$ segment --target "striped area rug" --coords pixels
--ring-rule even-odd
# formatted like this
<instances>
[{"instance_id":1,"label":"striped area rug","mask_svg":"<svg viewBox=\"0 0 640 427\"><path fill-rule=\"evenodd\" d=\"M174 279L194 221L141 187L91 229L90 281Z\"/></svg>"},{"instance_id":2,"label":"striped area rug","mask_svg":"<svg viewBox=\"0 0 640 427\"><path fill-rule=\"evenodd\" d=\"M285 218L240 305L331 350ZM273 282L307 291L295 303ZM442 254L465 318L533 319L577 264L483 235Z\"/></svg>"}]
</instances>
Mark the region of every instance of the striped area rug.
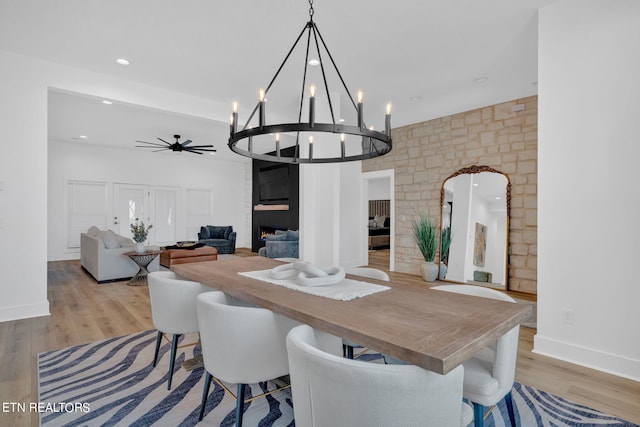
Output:
<instances>
[{"instance_id":1,"label":"striped area rug","mask_svg":"<svg viewBox=\"0 0 640 427\"><path fill-rule=\"evenodd\" d=\"M167 390L166 374L168 369L169 344L162 345L157 368L152 367L156 330L140 333L44 353L38 355L39 402L46 411L40 414L42 426L173 426L192 426L198 424L198 414L203 384L203 367L188 371L181 367L181 363L201 353L199 346L190 346L179 349L171 391ZM635 425L527 386L516 383L513 392L516 413L522 426L619 426L631 427ZM295 426L290 390L284 390L267 397L260 398L245 405L244 426ZM235 421L235 400L213 381L204 420L198 425L233 426ZM504 400L490 413L484 424L489 427L501 427L509 424ZM247 386L247 393L253 396L276 387L272 382ZM381 357L377 354L365 354L360 359L379 363ZM198 336L187 336L184 342L194 342ZM228 386L235 391L235 385Z\"/></svg>"}]
</instances>

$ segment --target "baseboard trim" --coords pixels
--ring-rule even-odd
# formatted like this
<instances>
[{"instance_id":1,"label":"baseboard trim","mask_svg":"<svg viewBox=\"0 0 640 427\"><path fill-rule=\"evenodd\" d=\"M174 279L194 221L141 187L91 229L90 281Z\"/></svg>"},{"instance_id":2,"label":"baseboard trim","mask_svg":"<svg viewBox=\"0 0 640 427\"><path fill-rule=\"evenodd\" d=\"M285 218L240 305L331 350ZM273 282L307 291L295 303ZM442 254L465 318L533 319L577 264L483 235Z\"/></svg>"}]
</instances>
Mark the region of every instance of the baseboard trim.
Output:
<instances>
[{"instance_id":1,"label":"baseboard trim","mask_svg":"<svg viewBox=\"0 0 640 427\"><path fill-rule=\"evenodd\" d=\"M0 308L0 322L10 321L31 318L44 316L48 316L50 315L48 299L47 301L37 304L25 305L12 307Z\"/></svg>"},{"instance_id":2,"label":"baseboard trim","mask_svg":"<svg viewBox=\"0 0 640 427\"><path fill-rule=\"evenodd\" d=\"M597 370L636 381L640 381L640 360L628 358L623 356L565 342L542 336L539 333L534 336L534 347L532 351L537 354L557 359L585 367Z\"/></svg>"}]
</instances>

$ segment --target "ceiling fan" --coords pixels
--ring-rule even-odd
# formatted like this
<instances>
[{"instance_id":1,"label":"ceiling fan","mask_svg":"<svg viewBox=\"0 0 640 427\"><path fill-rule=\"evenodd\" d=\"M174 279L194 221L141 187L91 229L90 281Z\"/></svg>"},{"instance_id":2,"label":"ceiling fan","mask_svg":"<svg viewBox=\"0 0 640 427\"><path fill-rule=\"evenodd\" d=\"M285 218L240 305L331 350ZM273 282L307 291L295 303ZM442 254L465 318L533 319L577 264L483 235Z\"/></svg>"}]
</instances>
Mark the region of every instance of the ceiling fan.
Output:
<instances>
[{"instance_id":1,"label":"ceiling fan","mask_svg":"<svg viewBox=\"0 0 640 427\"><path fill-rule=\"evenodd\" d=\"M180 152L184 151L202 155L205 152L216 152L217 150L213 148L213 145L190 145L193 140L187 140L182 143L179 142L180 135L172 136L176 139L176 143L170 143L158 137L157 139L165 144L137 140L136 142L146 144L142 146L136 145L139 148L155 148L154 152L170 150L176 152Z\"/></svg>"}]
</instances>

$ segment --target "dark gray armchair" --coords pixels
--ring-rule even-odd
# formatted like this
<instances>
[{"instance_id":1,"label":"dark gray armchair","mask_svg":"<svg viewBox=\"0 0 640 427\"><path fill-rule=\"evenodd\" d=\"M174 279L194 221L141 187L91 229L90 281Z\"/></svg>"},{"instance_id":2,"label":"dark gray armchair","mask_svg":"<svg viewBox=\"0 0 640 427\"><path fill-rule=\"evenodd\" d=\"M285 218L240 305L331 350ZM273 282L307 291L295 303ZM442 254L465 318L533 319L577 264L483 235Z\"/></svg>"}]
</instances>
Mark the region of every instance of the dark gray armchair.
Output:
<instances>
[{"instance_id":1,"label":"dark gray armchair","mask_svg":"<svg viewBox=\"0 0 640 427\"><path fill-rule=\"evenodd\" d=\"M236 233L231 226L216 226L208 225L200 228L198 235L199 242L217 249L219 254L231 254L235 253L236 241Z\"/></svg>"}]
</instances>

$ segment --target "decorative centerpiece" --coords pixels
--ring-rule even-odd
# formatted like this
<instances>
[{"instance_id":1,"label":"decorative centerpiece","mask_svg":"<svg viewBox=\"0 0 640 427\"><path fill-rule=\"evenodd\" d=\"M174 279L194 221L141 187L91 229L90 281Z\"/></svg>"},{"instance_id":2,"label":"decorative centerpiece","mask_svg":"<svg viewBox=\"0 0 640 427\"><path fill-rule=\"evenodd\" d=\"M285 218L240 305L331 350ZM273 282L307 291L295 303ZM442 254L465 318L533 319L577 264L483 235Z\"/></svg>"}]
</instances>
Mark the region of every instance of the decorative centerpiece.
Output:
<instances>
[{"instance_id":1,"label":"decorative centerpiece","mask_svg":"<svg viewBox=\"0 0 640 427\"><path fill-rule=\"evenodd\" d=\"M145 247L144 242L146 241L149 231L152 227L152 224L146 227L143 221L140 221L139 218L135 218L135 223L130 224L131 231L133 235L133 239L136 243L136 252L141 253L145 253Z\"/></svg>"},{"instance_id":2,"label":"decorative centerpiece","mask_svg":"<svg viewBox=\"0 0 640 427\"><path fill-rule=\"evenodd\" d=\"M437 280L439 267L433 262L438 248L438 227L432 219L428 218L425 214L421 214L418 219L414 219L411 223L414 239L422 254L425 262L421 267L422 275L425 281L432 282Z\"/></svg>"}]
</instances>

